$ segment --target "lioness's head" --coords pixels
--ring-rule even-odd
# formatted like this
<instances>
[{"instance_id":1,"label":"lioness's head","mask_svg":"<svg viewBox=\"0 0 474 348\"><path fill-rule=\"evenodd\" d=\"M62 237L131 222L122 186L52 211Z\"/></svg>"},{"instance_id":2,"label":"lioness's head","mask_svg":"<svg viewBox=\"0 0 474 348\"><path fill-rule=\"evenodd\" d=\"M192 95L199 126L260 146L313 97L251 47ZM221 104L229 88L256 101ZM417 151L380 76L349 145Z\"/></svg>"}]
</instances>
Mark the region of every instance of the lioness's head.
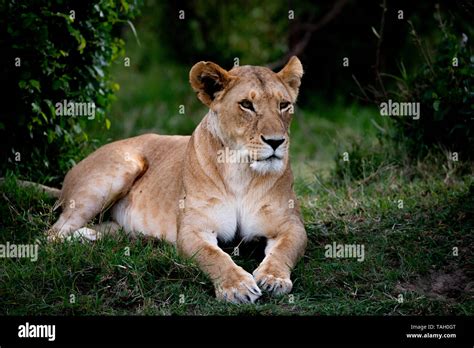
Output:
<instances>
[{"instance_id":1,"label":"lioness's head","mask_svg":"<svg viewBox=\"0 0 474 348\"><path fill-rule=\"evenodd\" d=\"M216 64L211 62L200 62L194 65L190 72L190 83L201 101L210 108L209 118L212 124L212 133L217 136L225 147L245 153L250 159L250 168L259 173L280 172L286 167L289 142L289 128L303 72L302 64L297 57L292 57L284 68L277 73L265 67L249 66L239 66L227 71Z\"/></svg>"}]
</instances>

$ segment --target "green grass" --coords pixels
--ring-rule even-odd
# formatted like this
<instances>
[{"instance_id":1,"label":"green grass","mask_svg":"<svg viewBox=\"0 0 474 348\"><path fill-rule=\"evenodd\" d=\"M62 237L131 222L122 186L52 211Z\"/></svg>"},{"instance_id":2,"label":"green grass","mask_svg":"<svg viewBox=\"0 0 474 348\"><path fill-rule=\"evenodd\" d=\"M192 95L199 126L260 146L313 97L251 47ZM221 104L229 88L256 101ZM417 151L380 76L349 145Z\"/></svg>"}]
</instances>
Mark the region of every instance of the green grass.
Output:
<instances>
[{"instance_id":1,"label":"green grass","mask_svg":"<svg viewBox=\"0 0 474 348\"><path fill-rule=\"evenodd\" d=\"M362 184L354 180L350 185L333 185L331 181L322 182L317 178L312 182L297 180L296 187L303 209L309 240L307 252L292 274L294 284L293 297L272 298L266 295L255 305L235 305L218 302L214 298L212 285L193 263L179 256L171 245L159 241L143 238L131 239L122 233L93 243L69 242L62 244L47 244L43 233L59 214L51 209L54 201L35 191L18 188L12 175L2 187L0 201L1 220L0 243L40 243L38 260L34 263L27 259L0 259L0 314L85 314L222 315L253 314L367 315L384 314L392 315L443 314L467 315L473 313L472 290L468 289L468 279L472 279L472 265L474 190L472 176L457 177L447 185L436 171L423 169L409 177L406 170L397 168ZM364 244L365 260L325 258L324 246L333 242ZM234 259L251 272L258 264L251 251L257 247L251 244L247 253ZM440 286L442 276L457 275ZM404 199L403 209L398 208L398 199ZM452 247L458 247L459 255L453 256ZM398 294L403 294L404 303L397 302ZM70 303L71 294L75 296L75 303ZM180 303L180 295L184 295L184 303ZM439 278L432 276L435 271Z\"/></svg>"}]
</instances>

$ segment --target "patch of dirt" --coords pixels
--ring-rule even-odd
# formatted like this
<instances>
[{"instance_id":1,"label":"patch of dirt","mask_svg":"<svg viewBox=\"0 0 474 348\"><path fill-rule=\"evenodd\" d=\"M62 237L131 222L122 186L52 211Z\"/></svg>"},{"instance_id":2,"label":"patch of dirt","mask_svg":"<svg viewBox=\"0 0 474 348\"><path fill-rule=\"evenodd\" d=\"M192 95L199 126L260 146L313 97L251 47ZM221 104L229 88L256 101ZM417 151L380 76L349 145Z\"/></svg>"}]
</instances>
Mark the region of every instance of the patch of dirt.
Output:
<instances>
[{"instance_id":1,"label":"patch of dirt","mask_svg":"<svg viewBox=\"0 0 474 348\"><path fill-rule=\"evenodd\" d=\"M414 292L433 298L441 300L450 300L458 298L468 294L474 295L474 281L465 274L462 269L457 269L449 272L445 270L433 270L426 276L418 278L413 282L400 283L394 288L399 292Z\"/></svg>"}]
</instances>

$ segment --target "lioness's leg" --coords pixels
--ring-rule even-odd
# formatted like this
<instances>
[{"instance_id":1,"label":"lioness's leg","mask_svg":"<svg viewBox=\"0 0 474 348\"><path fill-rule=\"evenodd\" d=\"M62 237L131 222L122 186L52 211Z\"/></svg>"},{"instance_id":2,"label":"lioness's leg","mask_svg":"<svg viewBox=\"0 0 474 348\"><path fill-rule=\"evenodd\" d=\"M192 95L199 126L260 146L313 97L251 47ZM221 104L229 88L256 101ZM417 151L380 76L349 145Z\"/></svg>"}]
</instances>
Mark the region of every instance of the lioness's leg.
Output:
<instances>
[{"instance_id":1,"label":"lioness's leg","mask_svg":"<svg viewBox=\"0 0 474 348\"><path fill-rule=\"evenodd\" d=\"M237 303L244 303L253 302L261 296L261 292L252 276L242 268L236 265L228 254L218 247L217 242L216 234L213 230L195 226L186 226L179 231L177 243L179 250L188 257L194 258L202 270L209 275L214 284L217 298L221 300Z\"/></svg>"},{"instance_id":2,"label":"lioness's leg","mask_svg":"<svg viewBox=\"0 0 474 348\"><path fill-rule=\"evenodd\" d=\"M271 292L276 295L280 295L291 292L292 284L290 277L291 271L298 260L302 255L306 246L307 238L305 230L302 224L298 222L288 221L286 224L282 225L279 231L274 238L268 239L267 246L265 250L266 256L262 262L253 274L259 286L263 289Z\"/></svg>"},{"instance_id":3,"label":"lioness's leg","mask_svg":"<svg viewBox=\"0 0 474 348\"><path fill-rule=\"evenodd\" d=\"M60 201L63 210L58 220L48 232L50 239L63 238L84 226L99 213L103 211L121 197L128 192L136 178L146 170L146 161L141 155L133 152L127 148L117 148L112 149L105 147L98 150L70 170L66 176L61 193ZM94 230L83 232L92 235Z\"/></svg>"}]
</instances>

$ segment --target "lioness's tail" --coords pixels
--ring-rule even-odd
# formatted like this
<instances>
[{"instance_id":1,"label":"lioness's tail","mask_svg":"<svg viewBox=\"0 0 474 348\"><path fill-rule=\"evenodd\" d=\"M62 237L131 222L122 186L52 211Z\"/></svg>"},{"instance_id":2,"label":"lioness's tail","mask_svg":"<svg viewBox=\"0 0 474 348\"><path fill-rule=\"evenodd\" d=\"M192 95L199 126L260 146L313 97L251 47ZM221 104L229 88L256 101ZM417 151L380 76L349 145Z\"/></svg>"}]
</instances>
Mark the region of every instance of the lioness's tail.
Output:
<instances>
[{"instance_id":1,"label":"lioness's tail","mask_svg":"<svg viewBox=\"0 0 474 348\"><path fill-rule=\"evenodd\" d=\"M32 187L36 188L47 195L54 198L59 198L61 193L61 190L56 188L49 187L38 183L28 181L20 180L16 180L18 186L23 187ZM0 178L0 184L3 184L5 180L4 178Z\"/></svg>"}]
</instances>

